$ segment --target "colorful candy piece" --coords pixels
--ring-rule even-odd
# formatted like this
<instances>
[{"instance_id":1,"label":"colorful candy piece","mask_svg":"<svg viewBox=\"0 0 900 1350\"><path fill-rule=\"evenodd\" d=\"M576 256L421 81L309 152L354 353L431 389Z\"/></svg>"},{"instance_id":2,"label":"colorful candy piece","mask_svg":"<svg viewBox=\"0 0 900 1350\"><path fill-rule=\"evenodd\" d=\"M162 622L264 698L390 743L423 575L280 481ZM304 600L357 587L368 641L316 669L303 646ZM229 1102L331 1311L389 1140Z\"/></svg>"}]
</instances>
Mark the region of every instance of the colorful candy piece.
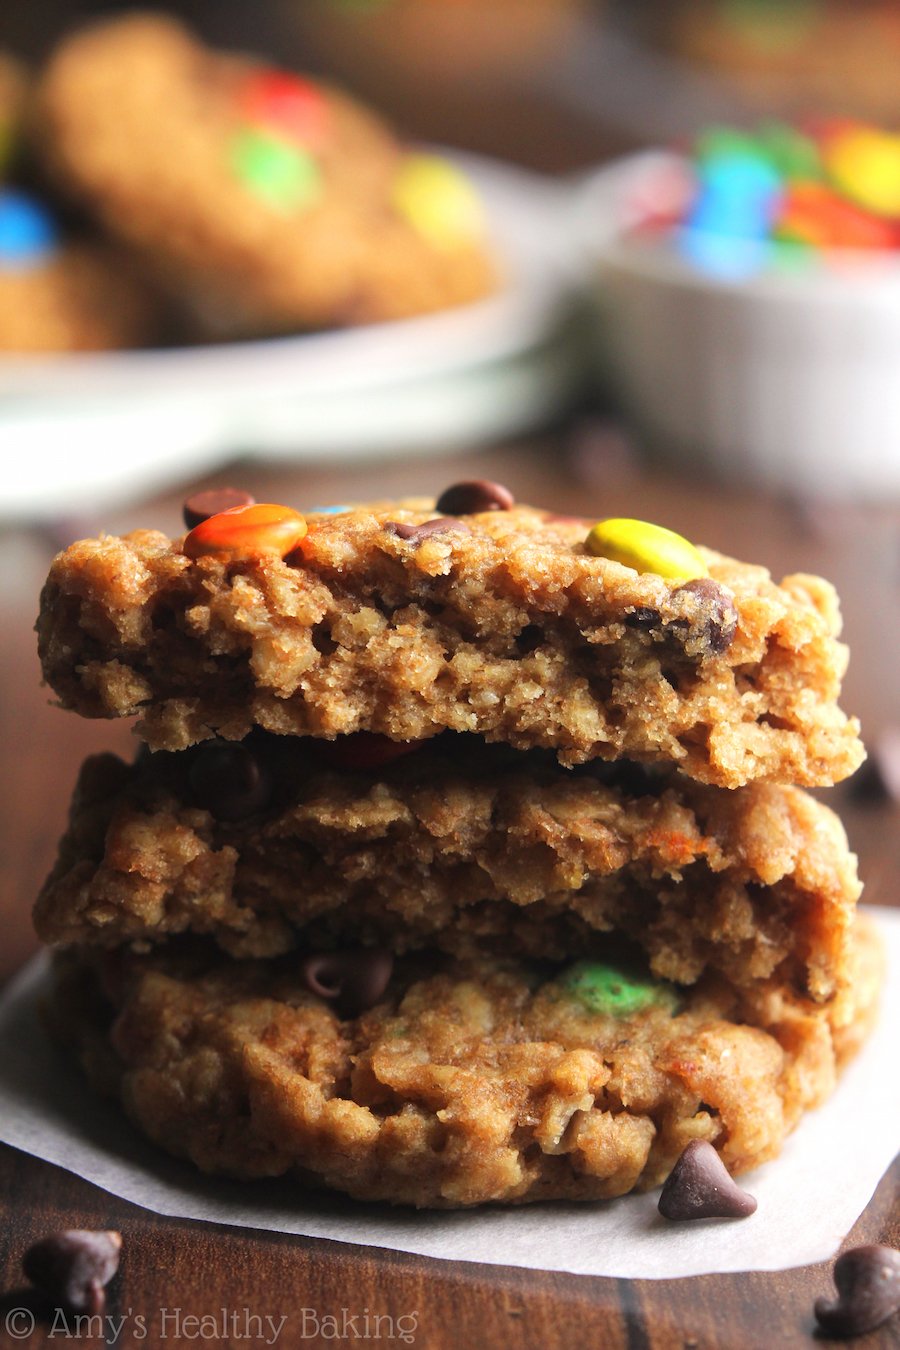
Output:
<instances>
[{"instance_id":1,"label":"colorful candy piece","mask_svg":"<svg viewBox=\"0 0 900 1350\"><path fill-rule=\"evenodd\" d=\"M758 269L764 257L764 242L778 209L782 188L779 176L764 154L748 136L719 132L713 148L708 147L698 169L700 187L679 239L681 251L703 269L724 277L739 278Z\"/></svg>"},{"instance_id":2,"label":"colorful candy piece","mask_svg":"<svg viewBox=\"0 0 900 1350\"><path fill-rule=\"evenodd\" d=\"M484 219L480 201L465 176L451 164L434 155L413 154L406 157L399 169L393 186L392 199L395 208L412 226L438 249L451 251L481 236L484 229Z\"/></svg>"},{"instance_id":3,"label":"colorful candy piece","mask_svg":"<svg viewBox=\"0 0 900 1350\"><path fill-rule=\"evenodd\" d=\"M686 539L674 532L654 524L626 518L614 518L596 524L589 533L585 542L586 550L593 555L608 558L641 573L654 573L671 580L686 581L708 576L708 569L697 549Z\"/></svg>"},{"instance_id":4,"label":"colorful candy piece","mask_svg":"<svg viewBox=\"0 0 900 1350\"><path fill-rule=\"evenodd\" d=\"M838 197L825 185L814 183L798 183L789 187L773 230L773 237L779 240L802 243L821 248L888 249L895 248L900 240L900 233L893 222L871 214Z\"/></svg>"},{"instance_id":5,"label":"colorful candy piece","mask_svg":"<svg viewBox=\"0 0 900 1350\"><path fill-rule=\"evenodd\" d=\"M714 193L725 203L766 211L781 189L782 183L778 173L762 152L710 159L700 165L699 174L704 190Z\"/></svg>"},{"instance_id":6,"label":"colorful candy piece","mask_svg":"<svg viewBox=\"0 0 900 1350\"><path fill-rule=\"evenodd\" d=\"M284 559L307 533L306 519L291 508L275 504L262 503L232 508L204 520L188 533L184 540L183 551L188 557L195 558L210 554L221 554L233 558L253 558L273 553Z\"/></svg>"},{"instance_id":7,"label":"colorful candy piece","mask_svg":"<svg viewBox=\"0 0 900 1350\"><path fill-rule=\"evenodd\" d=\"M56 248L58 241L57 231L51 216L36 200L21 191L13 189L1 189L0 194L0 267L7 269L24 269L39 264Z\"/></svg>"},{"instance_id":8,"label":"colorful candy piece","mask_svg":"<svg viewBox=\"0 0 900 1350\"><path fill-rule=\"evenodd\" d=\"M706 129L698 135L694 144L694 154L700 165L704 166L710 162L723 159L733 159L737 157L754 157L757 153L757 145L755 139L748 133L726 126L713 126Z\"/></svg>"},{"instance_id":9,"label":"colorful candy piece","mask_svg":"<svg viewBox=\"0 0 900 1350\"><path fill-rule=\"evenodd\" d=\"M860 126L846 129L832 136L824 149L824 162L829 177L836 187L852 201L879 216L900 217L900 137L883 132L871 127Z\"/></svg>"},{"instance_id":10,"label":"colorful candy piece","mask_svg":"<svg viewBox=\"0 0 900 1350\"><path fill-rule=\"evenodd\" d=\"M689 210L697 192L697 180L692 168L680 162L667 162L654 175L642 178L627 190L621 212L626 227L648 231L656 231L675 225L683 219Z\"/></svg>"},{"instance_id":11,"label":"colorful candy piece","mask_svg":"<svg viewBox=\"0 0 900 1350\"><path fill-rule=\"evenodd\" d=\"M819 147L813 137L800 130L783 123L775 122L763 126L759 133L759 143L767 157L784 182L809 182L822 181L824 170Z\"/></svg>"},{"instance_id":12,"label":"colorful candy piece","mask_svg":"<svg viewBox=\"0 0 900 1350\"><path fill-rule=\"evenodd\" d=\"M615 965L596 961L580 961L571 966L559 979L559 983L590 1012L620 1018L632 1016L653 1006L662 1006L673 1010L677 1003L677 994L671 985L653 978L636 976Z\"/></svg>"},{"instance_id":13,"label":"colorful candy piece","mask_svg":"<svg viewBox=\"0 0 900 1350\"><path fill-rule=\"evenodd\" d=\"M290 212L307 209L319 199L322 189L322 175L316 160L307 152L276 134L249 128L238 134L231 145L231 159L234 170L241 182L257 196L279 210Z\"/></svg>"},{"instance_id":14,"label":"colorful candy piece","mask_svg":"<svg viewBox=\"0 0 900 1350\"><path fill-rule=\"evenodd\" d=\"M677 236L678 247L683 256L702 270L729 282L739 282L759 271L765 263L769 246L761 230L756 237L742 237L736 234L720 232L714 228L681 229Z\"/></svg>"},{"instance_id":15,"label":"colorful candy piece","mask_svg":"<svg viewBox=\"0 0 900 1350\"><path fill-rule=\"evenodd\" d=\"M770 264L775 270L811 260L815 252L846 250L900 251L900 136L847 119L810 123L799 129L780 123L763 124L755 134L715 126L697 138L693 166L696 186L689 206L682 213L675 243L680 251L701 269L736 282Z\"/></svg>"},{"instance_id":16,"label":"colorful candy piece","mask_svg":"<svg viewBox=\"0 0 900 1350\"><path fill-rule=\"evenodd\" d=\"M263 69L251 75L244 83L239 94L239 104L243 115L249 123L277 131L310 148L318 148L325 138L328 106L319 88L311 82L290 73L272 69Z\"/></svg>"}]
</instances>

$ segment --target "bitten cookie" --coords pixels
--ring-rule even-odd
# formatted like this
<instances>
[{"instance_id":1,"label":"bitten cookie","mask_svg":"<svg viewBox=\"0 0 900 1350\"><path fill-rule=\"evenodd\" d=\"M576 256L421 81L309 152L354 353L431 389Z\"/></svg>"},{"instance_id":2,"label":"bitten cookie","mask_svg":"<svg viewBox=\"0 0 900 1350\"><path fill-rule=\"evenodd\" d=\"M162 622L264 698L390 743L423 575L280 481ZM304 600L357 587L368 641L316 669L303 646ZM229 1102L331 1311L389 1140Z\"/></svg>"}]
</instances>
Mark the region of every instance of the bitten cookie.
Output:
<instances>
[{"instance_id":1,"label":"bitten cookie","mask_svg":"<svg viewBox=\"0 0 900 1350\"><path fill-rule=\"evenodd\" d=\"M827 1014L779 988L746 1001L714 979L686 991L612 964L558 967L485 957L463 962L402 962L367 1012L344 1016L300 978L296 961L247 963L171 948L149 957L73 952L60 960L53 1021L96 1085L120 1097L133 1120L156 1143L207 1171L242 1177L293 1175L304 1186L323 1184L361 1199L443 1208L556 1198L598 1200L660 1183L691 1139L710 1140L732 1172L742 1172L776 1155L803 1111L820 1103L833 1088L837 1067L859 1042L871 1018L880 975L878 946L863 932L858 954L853 1020L838 1032Z\"/></svg>"},{"instance_id":2,"label":"bitten cookie","mask_svg":"<svg viewBox=\"0 0 900 1350\"><path fill-rule=\"evenodd\" d=\"M159 942L176 933L209 934L232 955L260 957L362 942L404 952L430 946L468 958L485 952L563 959L602 953L615 931L642 947L655 975L689 985L713 970L740 989L774 980L819 1003L836 999L850 983L851 931L860 887L840 822L832 812L798 789L761 783L726 793L668 773L646 773L629 764L564 771L547 752L518 752L453 733L410 747L359 735L326 742L256 733L241 743L211 743L176 754L142 755L133 767L110 755L91 757L83 767L58 861L35 906L35 927L45 943L104 945Z\"/></svg>"},{"instance_id":3,"label":"bitten cookie","mask_svg":"<svg viewBox=\"0 0 900 1350\"><path fill-rule=\"evenodd\" d=\"M756 780L826 786L852 773L864 757L857 726L837 705L848 652L837 640L841 620L833 587L817 577L793 574L777 585L763 567L739 562L639 521L607 521L602 528L519 504L498 484L461 484L437 498L371 504L305 517L289 508L263 504L220 514L174 541L155 531L81 541L56 557L43 592L38 629L44 675L65 706L93 717L140 716L139 731L153 748L178 750L216 734L238 740L256 726L281 734L328 738L363 730L407 742L455 729L522 748L551 747L564 764L620 758L671 765L696 780L731 788Z\"/></svg>"},{"instance_id":4,"label":"bitten cookie","mask_svg":"<svg viewBox=\"0 0 900 1350\"><path fill-rule=\"evenodd\" d=\"M480 204L464 176L436 156L407 153L375 116L334 88L234 55L216 53L200 45L176 21L160 16L136 15L98 24L66 40L52 58L36 93L38 141L44 158L60 183L111 232L138 251L172 291L189 301L207 326L222 333L332 327L400 317L451 307L485 296L495 285Z\"/></svg>"}]
</instances>

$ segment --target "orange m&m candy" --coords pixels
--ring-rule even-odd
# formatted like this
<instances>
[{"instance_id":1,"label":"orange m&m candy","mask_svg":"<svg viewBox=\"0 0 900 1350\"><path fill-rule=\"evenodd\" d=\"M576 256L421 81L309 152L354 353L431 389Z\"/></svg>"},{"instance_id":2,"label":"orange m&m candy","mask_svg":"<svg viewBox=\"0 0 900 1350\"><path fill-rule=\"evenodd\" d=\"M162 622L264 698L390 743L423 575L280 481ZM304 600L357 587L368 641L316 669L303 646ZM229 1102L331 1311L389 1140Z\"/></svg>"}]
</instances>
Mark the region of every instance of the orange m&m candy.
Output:
<instances>
[{"instance_id":1,"label":"orange m&m candy","mask_svg":"<svg viewBox=\"0 0 900 1350\"><path fill-rule=\"evenodd\" d=\"M307 523L303 516L291 508L275 504L261 503L235 507L210 517L199 524L185 536L183 551L188 557L195 558L209 554L224 554L231 558L251 558L274 552L284 559L307 533Z\"/></svg>"}]
</instances>

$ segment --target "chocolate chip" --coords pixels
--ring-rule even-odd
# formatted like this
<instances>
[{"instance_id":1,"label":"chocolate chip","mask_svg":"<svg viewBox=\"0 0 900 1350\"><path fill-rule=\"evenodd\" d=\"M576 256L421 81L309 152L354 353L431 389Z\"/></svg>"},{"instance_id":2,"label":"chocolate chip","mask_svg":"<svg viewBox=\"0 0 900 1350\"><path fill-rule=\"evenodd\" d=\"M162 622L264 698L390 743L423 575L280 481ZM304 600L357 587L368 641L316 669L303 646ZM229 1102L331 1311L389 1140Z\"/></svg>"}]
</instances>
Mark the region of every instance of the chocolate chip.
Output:
<instances>
[{"instance_id":1,"label":"chocolate chip","mask_svg":"<svg viewBox=\"0 0 900 1350\"><path fill-rule=\"evenodd\" d=\"M190 530L211 517L231 508L255 505L255 500L253 496L239 489L228 487L223 487L201 491L192 495L183 504L182 511L186 528Z\"/></svg>"},{"instance_id":2,"label":"chocolate chip","mask_svg":"<svg viewBox=\"0 0 900 1350\"><path fill-rule=\"evenodd\" d=\"M391 521L385 523L384 529L400 538L417 544L429 537L437 534L454 531L459 532L471 533L469 526L451 516L435 518L418 525L414 525Z\"/></svg>"},{"instance_id":3,"label":"chocolate chip","mask_svg":"<svg viewBox=\"0 0 900 1350\"><path fill-rule=\"evenodd\" d=\"M869 747L869 758L849 782L853 797L862 802L884 803L891 802L900 803L900 727L889 727L880 734L874 744Z\"/></svg>"},{"instance_id":4,"label":"chocolate chip","mask_svg":"<svg viewBox=\"0 0 900 1350\"><path fill-rule=\"evenodd\" d=\"M637 606L625 614L624 621L627 627L642 628L650 628L660 624L661 616L658 610L645 606Z\"/></svg>"},{"instance_id":5,"label":"chocolate chip","mask_svg":"<svg viewBox=\"0 0 900 1350\"><path fill-rule=\"evenodd\" d=\"M834 1266L833 1277L839 1298L833 1302L823 1298L816 1300L814 1307L816 1320L827 1336L852 1337L861 1335L879 1326L900 1309L900 1252L882 1245L867 1245L848 1250L839 1257Z\"/></svg>"},{"instance_id":6,"label":"chocolate chip","mask_svg":"<svg viewBox=\"0 0 900 1350\"><path fill-rule=\"evenodd\" d=\"M23 1256L23 1268L26 1278L49 1298L79 1312L85 1311L93 1315L101 1313L105 1305L104 1287L114 1276L118 1267L122 1238L117 1231L68 1230L53 1234L32 1245Z\"/></svg>"},{"instance_id":7,"label":"chocolate chip","mask_svg":"<svg viewBox=\"0 0 900 1350\"><path fill-rule=\"evenodd\" d=\"M733 598L721 585L710 578L698 578L682 584L673 593L673 597L686 594L694 596L698 600L697 619L691 623L692 630L698 635L700 646L717 655L722 655L731 647L736 631L738 616Z\"/></svg>"},{"instance_id":8,"label":"chocolate chip","mask_svg":"<svg viewBox=\"0 0 900 1350\"><path fill-rule=\"evenodd\" d=\"M393 954L384 948L361 948L332 953L323 953L305 957L301 964L301 975L309 990L333 1004L343 1017L354 1017L374 1006L387 988L393 968Z\"/></svg>"},{"instance_id":9,"label":"chocolate chip","mask_svg":"<svg viewBox=\"0 0 900 1350\"><path fill-rule=\"evenodd\" d=\"M436 510L449 515L463 515L511 509L515 500L513 495L504 485L487 480L472 480L453 485L445 490L437 500Z\"/></svg>"},{"instance_id":10,"label":"chocolate chip","mask_svg":"<svg viewBox=\"0 0 900 1350\"><path fill-rule=\"evenodd\" d=\"M267 805L272 792L269 774L254 753L243 744L220 741L202 745L196 752L189 770L189 785L195 804L209 811L219 820L235 821L256 813Z\"/></svg>"},{"instance_id":11,"label":"chocolate chip","mask_svg":"<svg viewBox=\"0 0 900 1350\"><path fill-rule=\"evenodd\" d=\"M756 1199L739 1188L729 1174L713 1145L707 1141L693 1140L686 1147L663 1186L658 1206L659 1212L670 1220L691 1220L705 1218L733 1218L746 1217L755 1212L757 1205Z\"/></svg>"}]
</instances>

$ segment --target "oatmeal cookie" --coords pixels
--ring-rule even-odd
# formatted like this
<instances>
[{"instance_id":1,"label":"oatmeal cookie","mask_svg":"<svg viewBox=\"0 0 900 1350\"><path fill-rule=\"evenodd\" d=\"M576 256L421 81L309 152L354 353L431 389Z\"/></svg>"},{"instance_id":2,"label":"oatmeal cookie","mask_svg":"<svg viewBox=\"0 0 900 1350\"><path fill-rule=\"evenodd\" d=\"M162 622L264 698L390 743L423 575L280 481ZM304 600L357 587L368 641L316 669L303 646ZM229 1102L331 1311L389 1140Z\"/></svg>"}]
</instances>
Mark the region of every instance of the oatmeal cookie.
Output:
<instances>
[{"instance_id":1,"label":"oatmeal cookie","mask_svg":"<svg viewBox=\"0 0 900 1350\"><path fill-rule=\"evenodd\" d=\"M444 309L482 297L495 287L479 202L462 174L437 157L407 153L377 117L333 87L269 68L257 60L207 50L171 17L138 14L101 22L67 39L52 58L36 90L37 146L58 183L114 236L138 251L175 296L190 303L207 327L220 335L341 326Z\"/></svg>"},{"instance_id":2,"label":"oatmeal cookie","mask_svg":"<svg viewBox=\"0 0 900 1350\"><path fill-rule=\"evenodd\" d=\"M851 926L860 887L840 822L829 810L796 788L757 783L729 793L626 764L565 771L546 752L521 752L448 733L378 767L365 768L364 758L397 750L393 744L356 736L329 743L256 733L242 743L211 743L175 754L144 755L131 767L112 755L93 756L83 766L57 863L34 908L37 931L45 943L114 945L155 942L180 932L210 935L232 955L261 957L355 941L403 952L431 945L462 957L487 952L565 959L603 949L613 931L642 946L656 975L688 985L713 970L740 988L773 979L819 1002L831 999L847 984Z\"/></svg>"},{"instance_id":3,"label":"oatmeal cookie","mask_svg":"<svg viewBox=\"0 0 900 1350\"><path fill-rule=\"evenodd\" d=\"M176 540L151 530L75 543L54 561L42 597L38 629L44 675L63 705L89 717L140 717L139 732L152 747L175 751L214 735L240 740L256 725L279 734L329 738L362 730L404 741L431 737L448 728L523 748L551 747L565 764L616 758L673 765L695 780L731 788L756 780L824 786L849 775L864 758L857 725L837 705L846 659L836 595L827 581L797 573L776 584L764 569L706 549L690 549L706 576L684 582L588 551L588 524L521 505L464 511L450 492L439 499L383 503L298 519L291 553L205 551L207 536ZM215 519L236 527L229 513Z\"/></svg>"},{"instance_id":4,"label":"oatmeal cookie","mask_svg":"<svg viewBox=\"0 0 900 1350\"><path fill-rule=\"evenodd\" d=\"M38 199L17 189L0 188L0 351L25 354L106 350L149 345L159 337L164 323L161 304L120 251L96 240L61 238L52 215Z\"/></svg>"},{"instance_id":5,"label":"oatmeal cookie","mask_svg":"<svg viewBox=\"0 0 900 1350\"><path fill-rule=\"evenodd\" d=\"M300 981L293 961L249 963L169 949L145 957L72 951L60 961L52 1019L97 1086L119 1097L133 1120L156 1144L210 1172L246 1178L290 1174L305 1187L322 1184L358 1198L443 1208L560 1198L596 1201L660 1183L693 1138L712 1141L731 1172L740 1173L774 1156L803 1111L819 1104L831 1092L839 1063L859 1042L871 1016L881 971L876 947L864 935L852 1007L840 1028L833 1015L781 989L759 990L748 1000L714 978L685 992L647 979L613 981L586 962L576 970L484 957L464 961L419 957L400 964L377 1004L355 1018L342 1017Z\"/></svg>"}]
</instances>

